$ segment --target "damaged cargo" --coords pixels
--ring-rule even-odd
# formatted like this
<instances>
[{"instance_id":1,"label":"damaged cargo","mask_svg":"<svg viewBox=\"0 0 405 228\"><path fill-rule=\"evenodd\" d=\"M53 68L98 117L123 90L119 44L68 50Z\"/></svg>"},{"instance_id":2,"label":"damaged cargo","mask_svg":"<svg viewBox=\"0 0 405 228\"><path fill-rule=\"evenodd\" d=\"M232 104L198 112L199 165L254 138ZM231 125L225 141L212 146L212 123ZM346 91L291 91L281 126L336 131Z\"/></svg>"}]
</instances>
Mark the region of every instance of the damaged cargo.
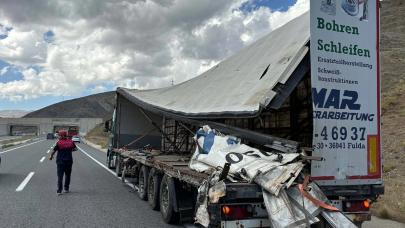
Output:
<instances>
[{"instance_id":1,"label":"damaged cargo","mask_svg":"<svg viewBox=\"0 0 405 228\"><path fill-rule=\"evenodd\" d=\"M195 135L196 149L189 163L190 168L199 172L211 171L211 175L198 189L198 199L204 198L203 202L197 202L196 222L206 227L209 226L208 202L213 203L218 203L220 198L226 196L226 186L225 181L244 183L255 183L262 189L264 205L267 210L271 227L307 227L321 221L317 218L321 212L330 213L342 213L335 207L328 204L327 198L315 183L309 183L308 175L305 179L303 170L306 156L305 152L300 152L285 153L281 151L273 150L262 151L241 143L237 138L219 134L208 126L203 126ZM347 217L340 215L338 227L355 227ZM229 210L222 210L224 215L238 217L238 213L249 213L247 212L235 212L228 206ZM226 168L220 168L224 163Z\"/></svg>"},{"instance_id":2,"label":"damaged cargo","mask_svg":"<svg viewBox=\"0 0 405 228\"><path fill-rule=\"evenodd\" d=\"M152 209L159 210L167 223L197 223L206 227L308 227L312 225L323 224L333 227L351 227L370 218L369 205L384 191L381 178L358 182L356 178L342 179L339 170L334 169L337 174L327 180L314 178L312 171L333 159L334 165L344 170L367 158L356 156L348 163L346 158L341 158L332 153L314 153L314 126L310 55L310 28L309 13L304 13L201 75L183 83L165 88L153 90L117 89L117 104L112 120L105 125L111 136L107 156L107 165L126 181L133 183L140 198L148 201ZM351 177L358 175L363 180L362 173L350 173Z\"/></svg>"}]
</instances>

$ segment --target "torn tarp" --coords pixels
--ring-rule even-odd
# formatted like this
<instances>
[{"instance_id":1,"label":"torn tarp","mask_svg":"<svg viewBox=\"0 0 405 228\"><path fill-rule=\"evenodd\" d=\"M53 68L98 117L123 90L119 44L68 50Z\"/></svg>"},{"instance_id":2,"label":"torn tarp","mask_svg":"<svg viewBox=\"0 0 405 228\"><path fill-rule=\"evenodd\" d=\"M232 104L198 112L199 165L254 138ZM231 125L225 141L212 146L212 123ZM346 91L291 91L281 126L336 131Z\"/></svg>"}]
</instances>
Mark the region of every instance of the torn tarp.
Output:
<instances>
[{"instance_id":1,"label":"torn tarp","mask_svg":"<svg viewBox=\"0 0 405 228\"><path fill-rule=\"evenodd\" d=\"M234 137L230 136L222 136L218 134L208 126L205 126L197 132L196 139L198 145L195 152L192 157L189 165L191 169L201 172L218 167L223 167L226 162L231 164L229 172L230 176L242 176L246 181L255 182L271 193L277 195L279 191L288 180L295 177L296 170L301 170L304 165L300 162L290 163L300 155L296 153L280 154L276 151L262 151L244 144ZM272 182L267 181L272 179ZM291 163L287 165L284 164Z\"/></svg>"}]
</instances>

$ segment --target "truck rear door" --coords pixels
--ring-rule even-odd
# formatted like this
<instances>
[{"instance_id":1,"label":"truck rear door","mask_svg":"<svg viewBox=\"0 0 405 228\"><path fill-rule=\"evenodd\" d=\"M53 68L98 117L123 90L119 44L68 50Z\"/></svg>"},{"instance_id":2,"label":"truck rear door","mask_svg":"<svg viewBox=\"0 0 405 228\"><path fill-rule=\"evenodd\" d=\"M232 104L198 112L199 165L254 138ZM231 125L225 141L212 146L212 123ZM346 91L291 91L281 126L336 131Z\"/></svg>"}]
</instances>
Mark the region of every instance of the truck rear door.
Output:
<instances>
[{"instance_id":1,"label":"truck rear door","mask_svg":"<svg viewBox=\"0 0 405 228\"><path fill-rule=\"evenodd\" d=\"M379 9L377 0L368 0L349 5L349 1L311 1L311 75L313 106L313 155L323 157L323 161L316 161L312 163L311 172L313 178L321 185L358 185L381 184L380 115L380 79L379 56Z\"/></svg>"}]
</instances>

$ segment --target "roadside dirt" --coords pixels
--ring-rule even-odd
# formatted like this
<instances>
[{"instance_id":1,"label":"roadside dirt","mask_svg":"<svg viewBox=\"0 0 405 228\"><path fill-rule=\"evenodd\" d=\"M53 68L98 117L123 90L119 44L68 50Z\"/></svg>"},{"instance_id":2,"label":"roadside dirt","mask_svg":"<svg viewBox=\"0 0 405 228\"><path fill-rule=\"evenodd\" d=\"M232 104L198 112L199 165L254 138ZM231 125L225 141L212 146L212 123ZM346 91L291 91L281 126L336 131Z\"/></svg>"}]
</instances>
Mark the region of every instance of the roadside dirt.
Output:
<instances>
[{"instance_id":1,"label":"roadside dirt","mask_svg":"<svg viewBox=\"0 0 405 228\"><path fill-rule=\"evenodd\" d=\"M401 0L385 0L382 2L381 15L381 71L382 75L381 79L382 91L382 142L383 164L383 175L385 187L385 193L372 208L373 214L382 218L393 219L398 221L405 222L405 120L405 16L405 1Z\"/></svg>"},{"instance_id":2,"label":"roadside dirt","mask_svg":"<svg viewBox=\"0 0 405 228\"><path fill-rule=\"evenodd\" d=\"M377 218L378 217L373 216L371 221L364 222L362 226L362 228L379 228L383 227L390 228L405 228L405 224L390 220Z\"/></svg>"},{"instance_id":3,"label":"roadside dirt","mask_svg":"<svg viewBox=\"0 0 405 228\"><path fill-rule=\"evenodd\" d=\"M85 137L86 140L89 141L94 144L100 146L100 149L106 149L108 146L108 133L104 132L104 126L103 124L99 124L93 129L89 132L87 134Z\"/></svg>"},{"instance_id":4,"label":"roadside dirt","mask_svg":"<svg viewBox=\"0 0 405 228\"><path fill-rule=\"evenodd\" d=\"M11 138L13 139L8 139L0 141L0 149L5 149L9 147L10 147L23 143L35 137L36 136L20 136L22 137Z\"/></svg>"}]
</instances>

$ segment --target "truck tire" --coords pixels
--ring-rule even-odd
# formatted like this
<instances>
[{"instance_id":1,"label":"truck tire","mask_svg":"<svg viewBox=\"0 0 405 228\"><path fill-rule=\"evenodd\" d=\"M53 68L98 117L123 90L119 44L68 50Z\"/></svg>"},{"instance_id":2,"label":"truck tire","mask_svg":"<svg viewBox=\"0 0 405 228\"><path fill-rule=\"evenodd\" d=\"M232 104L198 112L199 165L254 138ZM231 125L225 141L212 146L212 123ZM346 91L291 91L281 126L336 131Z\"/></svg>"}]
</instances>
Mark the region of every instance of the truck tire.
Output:
<instances>
[{"instance_id":1,"label":"truck tire","mask_svg":"<svg viewBox=\"0 0 405 228\"><path fill-rule=\"evenodd\" d=\"M116 155L115 166L115 172L118 177L120 177L122 174L122 163L121 161L122 159L120 155Z\"/></svg>"},{"instance_id":2,"label":"truck tire","mask_svg":"<svg viewBox=\"0 0 405 228\"><path fill-rule=\"evenodd\" d=\"M161 182L160 187L160 195L159 197L160 211L162 215L163 219L166 223L173 224L178 222L178 213L176 213L175 208L175 198L176 200L175 184L173 178L170 177L166 175L164 175Z\"/></svg>"},{"instance_id":3,"label":"truck tire","mask_svg":"<svg viewBox=\"0 0 405 228\"><path fill-rule=\"evenodd\" d=\"M113 152L109 151L107 153L107 159L106 164L107 162L107 166L109 169L116 168L110 163L112 163L113 157L112 153Z\"/></svg>"},{"instance_id":4,"label":"truck tire","mask_svg":"<svg viewBox=\"0 0 405 228\"><path fill-rule=\"evenodd\" d=\"M147 200L148 192L147 194L148 186L148 182L149 170L147 166L143 165L142 166L140 169L138 179L138 194L139 198L146 201Z\"/></svg>"},{"instance_id":5,"label":"truck tire","mask_svg":"<svg viewBox=\"0 0 405 228\"><path fill-rule=\"evenodd\" d=\"M154 210L158 210L160 209L159 206L160 185L162 177L161 176L156 170L157 169L152 168L149 173L148 180L148 192L147 190L148 196L148 202L152 209Z\"/></svg>"},{"instance_id":6,"label":"truck tire","mask_svg":"<svg viewBox=\"0 0 405 228\"><path fill-rule=\"evenodd\" d=\"M127 167L125 164L122 169L121 176L121 180L124 184L125 182L125 178L127 171Z\"/></svg>"}]
</instances>

